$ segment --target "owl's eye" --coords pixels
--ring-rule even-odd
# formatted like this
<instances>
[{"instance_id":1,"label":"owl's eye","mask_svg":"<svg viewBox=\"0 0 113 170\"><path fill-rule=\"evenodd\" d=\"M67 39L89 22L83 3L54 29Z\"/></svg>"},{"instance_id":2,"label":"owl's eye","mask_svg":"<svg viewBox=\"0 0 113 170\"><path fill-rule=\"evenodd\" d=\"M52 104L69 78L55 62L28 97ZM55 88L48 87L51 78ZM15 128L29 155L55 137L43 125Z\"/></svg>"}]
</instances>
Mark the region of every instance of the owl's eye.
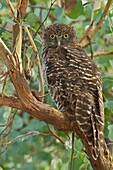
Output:
<instances>
[{"instance_id":1,"label":"owl's eye","mask_svg":"<svg viewBox=\"0 0 113 170\"><path fill-rule=\"evenodd\" d=\"M56 35L55 37L55 34L50 34L50 37L51 39L55 39Z\"/></svg>"},{"instance_id":2,"label":"owl's eye","mask_svg":"<svg viewBox=\"0 0 113 170\"><path fill-rule=\"evenodd\" d=\"M70 37L69 36L68 34L64 34L63 37L64 38L66 39Z\"/></svg>"}]
</instances>

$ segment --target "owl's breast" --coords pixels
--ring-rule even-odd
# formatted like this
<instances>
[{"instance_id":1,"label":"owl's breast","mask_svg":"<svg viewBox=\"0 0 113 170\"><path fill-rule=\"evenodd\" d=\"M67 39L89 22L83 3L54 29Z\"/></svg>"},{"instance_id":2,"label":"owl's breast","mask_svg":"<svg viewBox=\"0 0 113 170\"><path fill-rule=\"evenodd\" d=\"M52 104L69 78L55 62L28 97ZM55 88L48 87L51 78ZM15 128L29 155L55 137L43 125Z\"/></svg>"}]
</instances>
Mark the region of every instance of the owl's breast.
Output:
<instances>
[{"instance_id":1,"label":"owl's breast","mask_svg":"<svg viewBox=\"0 0 113 170\"><path fill-rule=\"evenodd\" d=\"M77 71L74 68L74 71L72 67L70 64L70 60L67 56L66 50L62 50L61 52L58 48L58 50L54 51L54 54L53 51L48 52L46 57L45 58L44 65L45 79L48 86L48 88L53 99L56 103L59 109L62 110L68 106L69 106L69 102L74 98L73 95L73 91L75 87L74 87L75 85L79 80Z\"/></svg>"},{"instance_id":2,"label":"owl's breast","mask_svg":"<svg viewBox=\"0 0 113 170\"><path fill-rule=\"evenodd\" d=\"M95 88L95 83L96 79L93 80L92 67L91 63L86 56L81 57L83 56L76 50L70 51L63 48L56 48L58 49L54 49L48 50L48 52L44 59L44 63L45 67L44 69L46 82L48 86L48 88L53 99L56 102L59 109L63 110L63 108L67 108L70 104L69 104L72 100L75 104L77 96L81 93L84 93L92 90L90 87L94 86L94 90Z\"/></svg>"}]
</instances>

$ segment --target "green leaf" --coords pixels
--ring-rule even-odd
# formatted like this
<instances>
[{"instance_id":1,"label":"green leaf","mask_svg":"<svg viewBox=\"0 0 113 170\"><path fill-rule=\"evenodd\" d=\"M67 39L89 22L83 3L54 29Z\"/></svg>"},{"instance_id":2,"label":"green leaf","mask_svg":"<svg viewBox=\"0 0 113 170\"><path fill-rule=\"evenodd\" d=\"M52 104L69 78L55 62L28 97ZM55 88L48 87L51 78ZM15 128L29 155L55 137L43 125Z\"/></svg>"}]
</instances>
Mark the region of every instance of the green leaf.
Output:
<instances>
[{"instance_id":1,"label":"green leaf","mask_svg":"<svg viewBox=\"0 0 113 170\"><path fill-rule=\"evenodd\" d=\"M15 22L11 19L7 19L7 22L12 23L10 24L15 25Z\"/></svg>"},{"instance_id":2,"label":"green leaf","mask_svg":"<svg viewBox=\"0 0 113 170\"><path fill-rule=\"evenodd\" d=\"M26 163L22 166L18 169L20 170L31 170L35 169L35 167L33 163L32 162L28 162ZM31 157L31 159L32 159L32 158Z\"/></svg>"},{"instance_id":3,"label":"green leaf","mask_svg":"<svg viewBox=\"0 0 113 170\"><path fill-rule=\"evenodd\" d=\"M106 101L104 104L104 108L109 108L107 109L112 110L113 108L113 101Z\"/></svg>"},{"instance_id":4,"label":"green leaf","mask_svg":"<svg viewBox=\"0 0 113 170\"><path fill-rule=\"evenodd\" d=\"M62 17L62 16L64 12L64 8L62 8L56 7L55 10L54 14L57 19Z\"/></svg>"},{"instance_id":5,"label":"green leaf","mask_svg":"<svg viewBox=\"0 0 113 170\"><path fill-rule=\"evenodd\" d=\"M83 160L79 158L75 158L74 157L73 162L72 170L79 170L81 165L83 162ZM68 168L69 170L70 168L69 169L70 166L70 162Z\"/></svg>"},{"instance_id":6,"label":"green leaf","mask_svg":"<svg viewBox=\"0 0 113 170\"><path fill-rule=\"evenodd\" d=\"M82 1L81 0L77 0L77 2L75 6L72 10L71 13L67 14L66 14L69 18L74 19L75 19L83 13L83 8Z\"/></svg>"},{"instance_id":7,"label":"green leaf","mask_svg":"<svg viewBox=\"0 0 113 170\"><path fill-rule=\"evenodd\" d=\"M25 22L24 22L22 22L22 26L29 27L31 26L27 23Z\"/></svg>"},{"instance_id":8,"label":"green leaf","mask_svg":"<svg viewBox=\"0 0 113 170\"><path fill-rule=\"evenodd\" d=\"M23 124L23 119L18 115L16 115L14 120L13 127L15 130L22 128Z\"/></svg>"},{"instance_id":9,"label":"green leaf","mask_svg":"<svg viewBox=\"0 0 113 170\"><path fill-rule=\"evenodd\" d=\"M37 21L38 19L36 15L37 14L34 14L33 12L31 13L26 17L25 21L29 23L30 25L34 25Z\"/></svg>"},{"instance_id":10,"label":"green leaf","mask_svg":"<svg viewBox=\"0 0 113 170\"><path fill-rule=\"evenodd\" d=\"M113 60L109 60L110 64L113 70Z\"/></svg>"},{"instance_id":11,"label":"green leaf","mask_svg":"<svg viewBox=\"0 0 113 170\"><path fill-rule=\"evenodd\" d=\"M10 40L8 39L12 38L12 34L8 32L4 32L3 31L2 36L4 39L5 40Z\"/></svg>"},{"instance_id":12,"label":"green leaf","mask_svg":"<svg viewBox=\"0 0 113 170\"><path fill-rule=\"evenodd\" d=\"M108 133L108 137L112 142L113 140L113 125L109 125L108 128L109 132Z\"/></svg>"},{"instance_id":13,"label":"green leaf","mask_svg":"<svg viewBox=\"0 0 113 170\"><path fill-rule=\"evenodd\" d=\"M101 17L102 13L102 9L101 8L95 11L94 12L94 17L95 23L96 25L99 21Z\"/></svg>"}]
</instances>

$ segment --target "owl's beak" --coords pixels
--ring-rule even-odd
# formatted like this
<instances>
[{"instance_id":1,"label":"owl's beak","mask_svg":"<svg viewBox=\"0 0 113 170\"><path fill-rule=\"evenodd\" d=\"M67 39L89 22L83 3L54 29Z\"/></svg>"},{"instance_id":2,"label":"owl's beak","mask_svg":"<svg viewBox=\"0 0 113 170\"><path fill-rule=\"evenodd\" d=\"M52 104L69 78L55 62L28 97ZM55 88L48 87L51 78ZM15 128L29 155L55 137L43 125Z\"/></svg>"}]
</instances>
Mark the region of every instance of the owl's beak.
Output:
<instances>
[{"instance_id":1,"label":"owl's beak","mask_svg":"<svg viewBox=\"0 0 113 170\"><path fill-rule=\"evenodd\" d=\"M58 46L62 45L61 44L60 40L59 42L58 40Z\"/></svg>"},{"instance_id":2,"label":"owl's beak","mask_svg":"<svg viewBox=\"0 0 113 170\"><path fill-rule=\"evenodd\" d=\"M63 37L58 36L57 38L58 46L62 45L61 44L61 38Z\"/></svg>"}]
</instances>

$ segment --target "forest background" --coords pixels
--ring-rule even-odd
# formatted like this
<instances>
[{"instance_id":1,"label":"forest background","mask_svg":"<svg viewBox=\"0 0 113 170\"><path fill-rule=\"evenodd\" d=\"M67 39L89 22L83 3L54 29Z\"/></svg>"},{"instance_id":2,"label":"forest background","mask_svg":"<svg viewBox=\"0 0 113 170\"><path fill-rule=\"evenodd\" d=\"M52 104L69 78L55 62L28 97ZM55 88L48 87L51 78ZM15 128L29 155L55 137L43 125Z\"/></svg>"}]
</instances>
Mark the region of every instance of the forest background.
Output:
<instances>
[{"instance_id":1,"label":"forest background","mask_svg":"<svg viewBox=\"0 0 113 170\"><path fill-rule=\"evenodd\" d=\"M41 61L41 57L42 33L44 28L53 23L62 23L74 26L81 45L88 55L92 56L102 75L103 89L103 94L105 113L105 123L104 134L107 141L109 141L109 146L112 146L113 138L113 2L109 0L94 0L96 1L88 0L72 0L68 1L57 0L53 1L47 0L30 0L24 4L20 5L22 1L10 0L0 0L0 36L4 42L13 54L20 53L21 59L15 57L15 61L22 64L16 66L21 72L23 68L27 82L33 95L39 100L43 99L40 96L45 93L44 102L56 108L55 104L48 93L47 87L43 80L40 61ZM60 170L60 169L64 170L68 169L71 155L71 133L58 132L58 130L54 129L52 125L47 125L48 121L38 121L43 119L36 120L36 115L31 115L27 113L27 109L20 107L19 101L15 100L17 93L15 89L15 84L12 80L8 66L3 62L3 58L0 55L0 151L1 155L0 160L0 170ZM91 170L92 168L87 156L83 150L83 145L78 137L75 138L75 147L73 169L76 170ZM14 26L21 21L21 27L23 32L20 31ZM20 80L20 90L22 85ZM20 9L20 14L18 13L18 9ZM109 3L109 7L105 4Z\"/></svg>"}]
</instances>

